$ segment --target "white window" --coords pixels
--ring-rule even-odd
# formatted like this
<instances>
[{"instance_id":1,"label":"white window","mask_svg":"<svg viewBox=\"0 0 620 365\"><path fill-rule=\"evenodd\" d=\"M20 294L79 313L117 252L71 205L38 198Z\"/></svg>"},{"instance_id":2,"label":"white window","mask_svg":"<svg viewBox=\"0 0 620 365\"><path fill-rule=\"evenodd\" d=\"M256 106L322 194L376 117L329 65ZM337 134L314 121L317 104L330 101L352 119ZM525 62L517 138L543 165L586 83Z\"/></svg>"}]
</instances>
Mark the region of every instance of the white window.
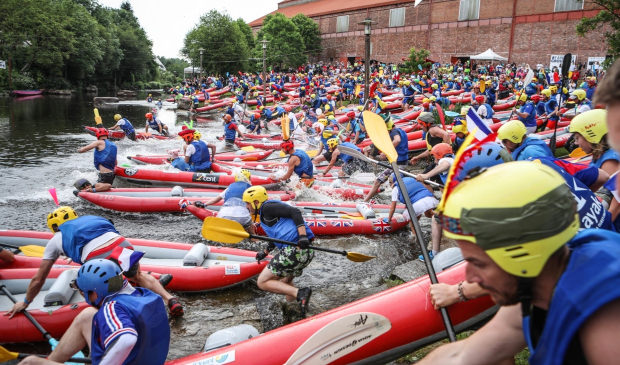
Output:
<instances>
[{"instance_id":1,"label":"white window","mask_svg":"<svg viewBox=\"0 0 620 365\"><path fill-rule=\"evenodd\" d=\"M555 0L555 4L554 11L557 12L565 11L582 10L584 4L584 0Z\"/></svg>"},{"instance_id":2,"label":"white window","mask_svg":"<svg viewBox=\"0 0 620 365\"><path fill-rule=\"evenodd\" d=\"M350 16L347 15L343 16L338 16L337 19L336 32L347 32L349 29L349 17Z\"/></svg>"},{"instance_id":3,"label":"white window","mask_svg":"<svg viewBox=\"0 0 620 365\"><path fill-rule=\"evenodd\" d=\"M459 16L458 21L470 20L475 20L479 18L480 0L460 0L459 12Z\"/></svg>"},{"instance_id":4,"label":"white window","mask_svg":"<svg viewBox=\"0 0 620 365\"><path fill-rule=\"evenodd\" d=\"M404 26L405 22L405 9L406 8L402 7L400 8L390 9L390 12L389 27L399 27Z\"/></svg>"}]
</instances>

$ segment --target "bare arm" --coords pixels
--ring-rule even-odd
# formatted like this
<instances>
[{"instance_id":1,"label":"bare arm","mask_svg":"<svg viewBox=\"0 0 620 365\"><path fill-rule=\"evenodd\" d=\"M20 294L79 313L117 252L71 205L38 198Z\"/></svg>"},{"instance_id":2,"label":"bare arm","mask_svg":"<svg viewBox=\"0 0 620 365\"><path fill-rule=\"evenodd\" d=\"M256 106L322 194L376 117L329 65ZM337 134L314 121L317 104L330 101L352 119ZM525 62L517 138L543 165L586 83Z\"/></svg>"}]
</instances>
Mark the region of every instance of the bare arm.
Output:
<instances>
[{"instance_id":1,"label":"bare arm","mask_svg":"<svg viewBox=\"0 0 620 365\"><path fill-rule=\"evenodd\" d=\"M101 141L102 140L97 140L85 146L78 148L78 153L83 153L95 148L99 146Z\"/></svg>"},{"instance_id":2,"label":"bare arm","mask_svg":"<svg viewBox=\"0 0 620 365\"><path fill-rule=\"evenodd\" d=\"M10 250L0 248L0 263L11 263L15 260L13 252L9 251Z\"/></svg>"},{"instance_id":3,"label":"bare arm","mask_svg":"<svg viewBox=\"0 0 620 365\"><path fill-rule=\"evenodd\" d=\"M439 347L422 360L419 364L496 364L501 361L514 356L526 346L522 331L520 303L516 305L502 307L490 322L466 339Z\"/></svg>"},{"instance_id":4,"label":"bare arm","mask_svg":"<svg viewBox=\"0 0 620 365\"><path fill-rule=\"evenodd\" d=\"M437 127L438 128L433 128L433 130L429 130L429 132L432 136L437 137L441 137L444 144L445 143L450 144L451 142L450 136L448 132L442 129Z\"/></svg>"},{"instance_id":5,"label":"bare arm","mask_svg":"<svg viewBox=\"0 0 620 365\"><path fill-rule=\"evenodd\" d=\"M330 170L335 164L337 160L340 153L341 152L337 149L335 149L332 153L332 157L326 169L324 170L323 175L327 175L327 174Z\"/></svg>"},{"instance_id":6,"label":"bare arm","mask_svg":"<svg viewBox=\"0 0 620 365\"><path fill-rule=\"evenodd\" d=\"M286 174L282 177L281 176L280 180L286 180L290 178L294 172L294 167L296 167L300 162L300 160L298 156L293 156L289 159L288 164L288 170Z\"/></svg>"},{"instance_id":7,"label":"bare arm","mask_svg":"<svg viewBox=\"0 0 620 365\"><path fill-rule=\"evenodd\" d=\"M439 164L432 169L432 170L425 174L418 174L416 178L418 181L422 181L428 179L441 173L445 171L450 168L450 163L447 161L441 161L443 162Z\"/></svg>"},{"instance_id":8,"label":"bare arm","mask_svg":"<svg viewBox=\"0 0 620 365\"><path fill-rule=\"evenodd\" d=\"M395 211L395 210L397 203L396 201L392 201L390 207L390 208L388 216L388 221L391 221L392 218Z\"/></svg>"},{"instance_id":9,"label":"bare arm","mask_svg":"<svg viewBox=\"0 0 620 365\"><path fill-rule=\"evenodd\" d=\"M616 300L602 307L589 318L580 329L579 334L584 353L588 363L594 365L615 363L620 356L620 348L617 343L617 332L620 325L620 300Z\"/></svg>"},{"instance_id":10,"label":"bare arm","mask_svg":"<svg viewBox=\"0 0 620 365\"><path fill-rule=\"evenodd\" d=\"M471 283L463 280L462 284L456 284L452 285L444 283L432 284L430 287L429 292L431 297L431 301L436 310L442 307L447 307L460 301L461 299L458 292L458 286L461 285L463 296L469 300L488 294L488 292L476 283Z\"/></svg>"},{"instance_id":11,"label":"bare arm","mask_svg":"<svg viewBox=\"0 0 620 365\"><path fill-rule=\"evenodd\" d=\"M211 199L204 202L203 201L204 206L207 206L215 204L222 200L222 197L219 195L215 196L217 197L211 198Z\"/></svg>"},{"instance_id":12,"label":"bare arm","mask_svg":"<svg viewBox=\"0 0 620 365\"><path fill-rule=\"evenodd\" d=\"M211 149L212 152L211 156L213 160L213 156L215 156L216 152L216 148L215 144L210 143L206 145L208 146L207 147Z\"/></svg>"},{"instance_id":13,"label":"bare arm","mask_svg":"<svg viewBox=\"0 0 620 365\"><path fill-rule=\"evenodd\" d=\"M592 191L595 192L599 190L609 179L610 176L606 171L599 168L598 171L598 175L596 180L593 184L589 186Z\"/></svg>"},{"instance_id":14,"label":"bare arm","mask_svg":"<svg viewBox=\"0 0 620 365\"><path fill-rule=\"evenodd\" d=\"M53 265L55 260L51 260L43 259L37 272L31 281L28 287L26 292L25 299L30 302L37 296L45 282L48 275ZM4 315L9 315L9 318L13 318L15 314L22 311L27 308L28 304L27 305L24 301L15 303L12 309Z\"/></svg>"}]
</instances>

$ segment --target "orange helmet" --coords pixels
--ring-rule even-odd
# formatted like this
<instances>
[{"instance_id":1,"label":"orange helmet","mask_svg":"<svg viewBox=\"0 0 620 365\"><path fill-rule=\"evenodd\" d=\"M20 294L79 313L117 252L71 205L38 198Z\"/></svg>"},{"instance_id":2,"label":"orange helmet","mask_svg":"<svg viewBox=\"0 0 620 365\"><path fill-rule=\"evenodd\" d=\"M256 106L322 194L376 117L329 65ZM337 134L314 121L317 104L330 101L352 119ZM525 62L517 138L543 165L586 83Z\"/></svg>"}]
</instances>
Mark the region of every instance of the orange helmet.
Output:
<instances>
[{"instance_id":1,"label":"orange helmet","mask_svg":"<svg viewBox=\"0 0 620 365\"><path fill-rule=\"evenodd\" d=\"M95 135L97 139L98 139L103 136L109 137L109 133L107 129L105 128L97 128L95 131Z\"/></svg>"},{"instance_id":2,"label":"orange helmet","mask_svg":"<svg viewBox=\"0 0 620 365\"><path fill-rule=\"evenodd\" d=\"M194 137L194 131L195 130L187 128L189 129L185 129L178 133L178 135L182 137L187 143L191 143L193 141Z\"/></svg>"},{"instance_id":3,"label":"orange helmet","mask_svg":"<svg viewBox=\"0 0 620 365\"><path fill-rule=\"evenodd\" d=\"M150 120L153 118L153 114L151 113L146 113L145 115L145 119L146 118Z\"/></svg>"},{"instance_id":4,"label":"orange helmet","mask_svg":"<svg viewBox=\"0 0 620 365\"><path fill-rule=\"evenodd\" d=\"M285 151L288 152L294 149L294 144L292 140L285 140L280 144L280 148Z\"/></svg>"},{"instance_id":5,"label":"orange helmet","mask_svg":"<svg viewBox=\"0 0 620 365\"><path fill-rule=\"evenodd\" d=\"M230 122L232 120L232 116L229 114L225 114L223 119L227 122Z\"/></svg>"},{"instance_id":6,"label":"orange helmet","mask_svg":"<svg viewBox=\"0 0 620 365\"><path fill-rule=\"evenodd\" d=\"M438 160L449 154L453 154L453 151L451 145L446 143L440 143L432 147L431 151L431 155L437 160Z\"/></svg>"}]
</instances>

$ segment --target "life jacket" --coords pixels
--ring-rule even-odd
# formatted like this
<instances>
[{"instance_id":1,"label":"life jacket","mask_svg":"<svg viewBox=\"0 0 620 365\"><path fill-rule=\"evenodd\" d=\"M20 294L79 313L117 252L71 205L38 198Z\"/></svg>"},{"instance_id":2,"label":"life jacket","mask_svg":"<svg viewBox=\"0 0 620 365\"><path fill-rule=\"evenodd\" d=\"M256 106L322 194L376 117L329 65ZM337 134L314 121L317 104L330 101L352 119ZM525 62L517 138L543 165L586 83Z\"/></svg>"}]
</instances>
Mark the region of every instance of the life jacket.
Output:
<instances>
[{"instance_id":1,"label":"life jacket","mask_svg":"<svg viewBox=\"0 0 620 365\"><path fill-rule=\"evenodd\" d=\"M421 199L427 197L432 197L433 195L423 184L419 182L415 179L411 177L404 177L403 181L409 197L412 204ZM398 198L401 203L405 204L403 193L399 189L399 196Z\"/></svg>"},{"instance_id":2,"label":"life jacket","mask_svg":"<svg viewBox=\"0 0 620 365\"><path fill-rule=\"evenodd\" d=\"M300 178L307 177L311 178L313 175L313 166L312 162L310 158L305 151L301 150L296 150L291 156L297 156L300 160L300 164L294 167L294 171ZM290 156L289 158L290 161Z\"/></svg>"},{"instance_id":3,"label":"life jacket","mask_svg":"<svg viewBox=\"0 0 620 365\"><path fill-rule=\"evenodd\" d=\"M83 264L82 259L82 253L84 246L92 240L106 233L110 232L119 233L109 220L101 217L86 215L65 222L58 227L59 231L62 232L62 244L63 252L76 263Z\"/></svg>"},{"instance_id":4,"label":"life jacket","mask_svg":"<svg viewBox=\"0 0 620 365\"><path fill-rule=\"evenodd\" d=\"M432 136L428 131L424 133L424 137L426 142L428 152L429 151L430 151L434 145L444 142L442 137L436 137ZM430 127L429 130L430 132Z\"/></svg>"},{"instance_id":5,"label":"life jacket","mask_svg":"<svg viewBox=\"0 0 620 365\"><path fill-rule=\"evenodd\" d=\"M225 124L225 136L224 136L226 140L235 140L237 132L236 129L230 127L235 124L231 121L231 122Z\"/></svg>"},{"instance_id":6,"label":"life jacket","mask_svg":"<svg viewBox=\"0 0 620 365\"><path fill-rule=\"evenodd\" d=\"M105 148L102 150L95 149L94 154L94 164L96 169L99 170L100 165L110 170L114 170L116 165L117 153L117 148L115 144L107 139L105 139Z\"/></svg>"},{"instance_id":7,"label":"life jacket","mask_svg":"<svg viewBox=\"0 0 620 365\"><path fill-rule=\"evenodd\" d=\"M147 289L137 287L132 294L117 294L105 298L100 309L93 319L93 328L91 338L91 356L94 365L100 363L105 353L104 343L107 339L101 336L99 327L111 323L115 324L124 319L110 318L115 315L104 307L108 305L121 306L129 313L129 317L137 332L137 341L123 364L127 365L154 364L164 364L168 353L170 338L170 327L163 299L158 295Z\"/></svg>"},{"instance_id":8,"label":"life jacket","mask_svg":"<svg viewBox=\"0 0 620 365\"><path fill-rule=\"evenodd\" d=\"M600 169L604 162L607 161L614 160L616 161L620 161L620 154L614 150L610 149L606 150L608 151L603 152L602 156L598 158L595 162L593 158L590 164L595 166L599 168Z\"/></svg>"},{"instance_id":9,"label":"life jacket","mask_svg":"<svg viewBox=\"0 0 620 365\"><path fill-rule=\"evenodd\" d=\"M211 168L212 163L210 159L210 155L208 147L203 141L194 141L190 144L195 147L195 153L191 155L189 163L192 165L192 171L198 171L207 170Z\"/></svg>"},{"instance_id":10,"label":"life jacket","mask_svg":"<svg viewBox=\"0 0 620 365\"><path fill-rule=\"evenodd\" d=\"M486 111L486 119L492 119L493 115L494 115L494 111L491 105L487 103L483 103L485 104L481 104L485 107Z\"/></svg>"},{"instance_id":11,"label":"life jacket","mask_svg":"<svg viewBox=\"0 0 620 365\"><path fill-rule=\"evenodd\" d=\"M287 241L298 242L299 236L297 227L291 218L279 218L275 225L269 226L261 221L260 224L265 232L269 237ZM260 206L259 215L262 215L262 210L266 204L280 204L285 205L281 201L267 200ZM307 237L310 239L314 238L314 234L305 222L304 223ZM279 249L287 245L278 243L274 243Z\"/></svg>"},{"instance_id":12,"label":"life jacket","mask_svg":"<svg viewBox=\"0 0 620 365\"><path fill-rule=\"evenodd\" d=\"M527 127L536 126L536 109L533 103L528 101L520 108L519 112L524 113L526 108L531 110L529 113L527 118L523 118L519 116L518 119Z\"/></svg>"},{"instance_id":13,"label":"life jacket","mask_svg":"<svg viewBox=\"0 0 620 365\"><path fill-rule=\"evenodd\" d=\"M238 181L229 185L226 191L224 198L225 201L231 198L237 198L242 199L243 195L243 194L247 189L251 187L251 184L248 183L243 181Z\"/></svg>"},{"instance_id":14,"label":"life jacket","mask_svg":"<svg viewBox=\"0 0 620 365\"><path fill-rule=\"evenodd\" d=\"M605 305L620 298L620 235L614 232L598 229L588 229L581 231L567 243L571 253L566 268L555 286L541 335L536 344L532 342L531 320L529 316L523 318L523 333L530 351L529 364L560 365L564 363L566 353L570 343L578 334L579 330L588 319L597 311Z\"/></svg>"},{"instance_id":15,"label":"life jacket","mask_svg":"<svg viewBox=\"0 0 620 365\"><path fill-rule=\"evenodd\" d=\"M396 133L398 133L400 137L400 143L396 146L396 150L398 155L397 162L403 162L408 160L408 140L406 132L399 128L394 127L390 132L390 136L392 140Z\"/></svg>"},{"instance_id":16,"label":"life jacket","mask_svg":"<svg viewBox=\"0 0 620 365\"><path fill-rule=\"evenodd\" d=\"M341 152L338 156L338 158L342 160L345 163L347 163L354 159L353 158L353 157L349 155L345 154ZM343 146L356 150L359 152L362 150L352 143L348 142L344 142L339 145Z\"/></svg>"},{"instance_id":17,"label":"life jacket","mask_svg":"<svg viewBox=\"0 0 620 365\"><path fill-rule=\"evenodd\" d=\"M125 118L120 119L123 120L124 120L125 123L120 125L121 129L125 132L126 135L135 134L135 130L132 124Z\"/></svg>"},{"instance_id":18,"label":"life jacket","mask_svg":"<svg viewBox=\"0 0 620 365\"><path fill-rule=\"evenodd\" d=\"M535 138L525 137L521 145L514 150L511 154L514 161L522 160L526 160L529 158L550 157L554 157L551 151L544 141Z\"/></svg>"},{"instance_id":19,"label":"life jacket","mask_svg":"<svg viewBox=\"0 0 620 365\"><path fill-rule=\"evenodd\" d=\"M556 100L552 98L551 99L547 101L544 105L545 105L545 112L548 114L554 112L557 106L558 105ZM554 115L550 117L549 116L549 120L556 121L559 119L558 115Z\"/></svg>"},{"instance_id":20,"label":"life jacket","mask_svg":"<svg viewBox=\"0 0 620 365\"><path fill-rule=\"evenodd\" d=\"M150 128L151 128L155 130L159 131L159 127L160 125L158 121L157 121L154 116L153 119L147 120Z\"/></svg>"}]
</instances>

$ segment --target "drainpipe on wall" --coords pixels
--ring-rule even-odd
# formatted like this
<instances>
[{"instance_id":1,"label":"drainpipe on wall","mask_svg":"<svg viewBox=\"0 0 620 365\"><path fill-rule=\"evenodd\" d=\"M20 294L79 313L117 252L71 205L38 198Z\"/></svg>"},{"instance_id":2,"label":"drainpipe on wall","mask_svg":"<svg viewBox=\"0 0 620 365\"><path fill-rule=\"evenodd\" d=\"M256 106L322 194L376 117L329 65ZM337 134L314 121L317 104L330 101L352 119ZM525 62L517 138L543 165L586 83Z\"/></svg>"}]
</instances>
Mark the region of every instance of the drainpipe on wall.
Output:
<instances>
[{"instance_id":1,"label":"drainpipe on wall","mask_svg":"<svg viewBox=\"0 0 620 365\"><path fill-rule=\"evenodd\" d=\"M514 38L514 35L516 19L516 12L517 0L513 0L512 18L511 25L510 37L509 46L508 58L508 62L512 62L512 58L511 60L512 54Z\"/></svg>"}]
</instances>

